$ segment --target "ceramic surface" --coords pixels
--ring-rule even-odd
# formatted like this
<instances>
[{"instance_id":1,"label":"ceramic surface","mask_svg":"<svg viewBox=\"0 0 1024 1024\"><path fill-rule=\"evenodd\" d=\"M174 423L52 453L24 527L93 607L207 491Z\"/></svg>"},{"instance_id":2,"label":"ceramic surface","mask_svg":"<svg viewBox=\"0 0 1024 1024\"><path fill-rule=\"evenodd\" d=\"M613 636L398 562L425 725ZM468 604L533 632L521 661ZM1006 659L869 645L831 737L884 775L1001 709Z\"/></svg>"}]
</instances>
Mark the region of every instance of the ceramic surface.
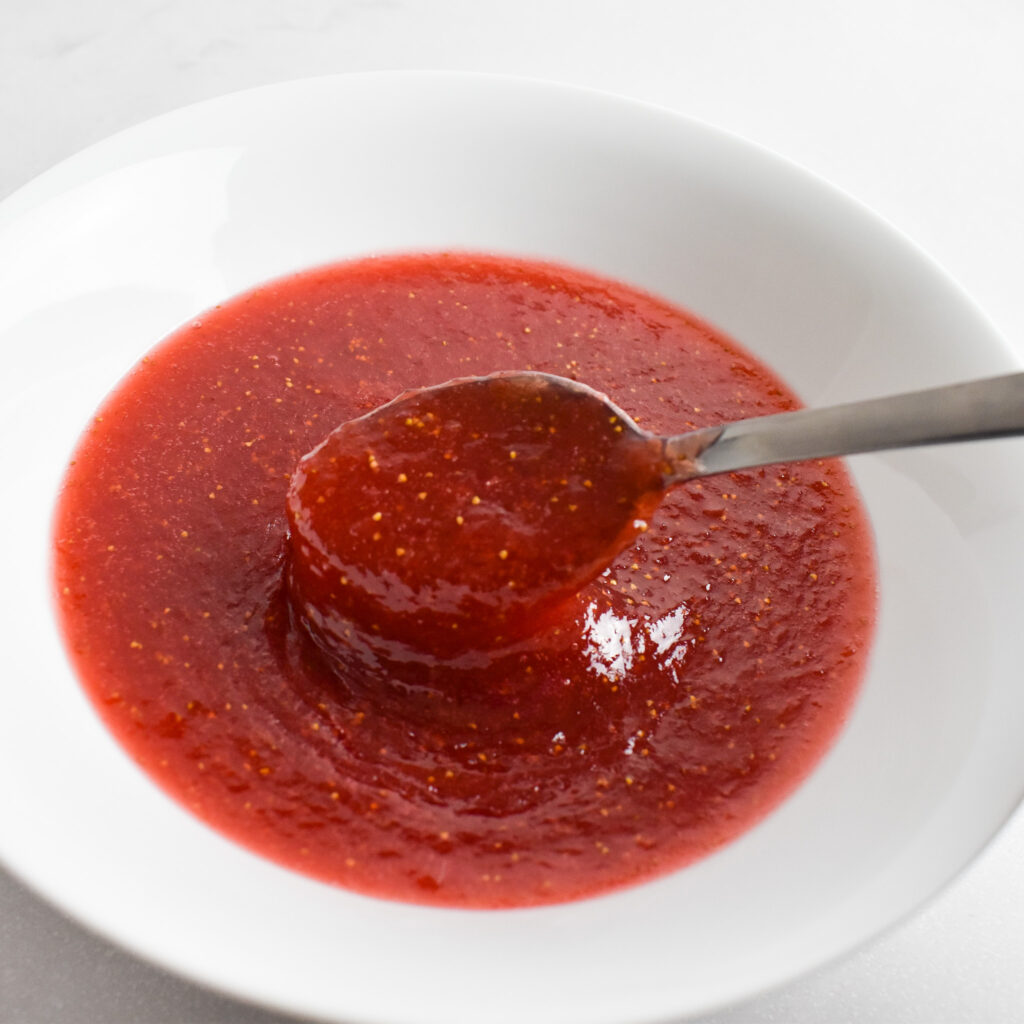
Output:
<instances>
[{"instance_id":1,"label":"ceramic surface","mask_svg":"<svg viewBox=\"0 0 1024 1024\"><path fill-rule=\"evenodd\" d=\"M383 1022L645 1022L711 1009L778 984L854 947L909 912L966 864L1011 812L1024 788L1023 691L1015 662L1024 560L1024 446L1014 441L858 458L852 463L876 530L881 571L880 631L862 695L837 745L799 791L760 826L703 863L655 882L592 901L513 913L446 911L377 901L320 885L256 858L207 829L142 777L98 723L64 660L49 604L49 515L60 476L78 433L108 388L157 340L213 303L265 279L313 264L366 253L456 247L537 256L592 269L662 294L722 327L780 372L810 405L840 401L1016 369L1015 357L961 292L914 247L854 202L780 159L712 128L642 105L570 88L488 77L405 73L317 79L254 90L182 110L114 137L55 168L0 205L0 340L13 388L0 406L5 435L0 472L11 581L0 597L6 659L0 753L0 857L30 884L97 930L176 971L247 999L324 1019Z\"/></svg>"}]
</instances>

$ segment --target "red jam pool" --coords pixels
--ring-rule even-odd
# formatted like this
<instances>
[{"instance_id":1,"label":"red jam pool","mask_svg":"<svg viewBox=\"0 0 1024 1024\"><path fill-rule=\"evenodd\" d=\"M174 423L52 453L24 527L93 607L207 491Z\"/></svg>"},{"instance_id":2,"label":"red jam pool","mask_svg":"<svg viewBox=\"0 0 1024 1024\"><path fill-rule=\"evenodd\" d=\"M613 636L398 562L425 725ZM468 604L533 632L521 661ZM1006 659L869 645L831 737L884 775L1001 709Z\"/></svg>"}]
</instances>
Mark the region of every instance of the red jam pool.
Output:
<instances>
[{"instance_id":1,"label":"red jam pool","mask_svg":"<svg viewBox=\"0 0 1024 1024\"><path fill-rule=\"evenodd\" d=\"M875 570L870 527L846 470L835 460L748 471L685 485L669 494L624 554L570 599L556 625L468 664L426 656L395 673L373 661L338 661L316 644L288 597L291 550L286 502L295 468L339 423L361 416L407 389L505 370L535 369L580 380L606 393L648 430L663 434L796 407L784 384L730 340L682 310L623 285L565 268L509 258L443 254L379 258L316 269L268 284L211 310L157 346L109 397L79 444L56 511L56 582L60 619L76 671L110 729L146 772L197 816L249 848L315 878L385 898L463 907L512 907L583 898L682 867L748 830L795 787L833 741L857 692L874 626ZM428 581L412 579L411 593L428 594Z\"/></svg>"}]
</instances>

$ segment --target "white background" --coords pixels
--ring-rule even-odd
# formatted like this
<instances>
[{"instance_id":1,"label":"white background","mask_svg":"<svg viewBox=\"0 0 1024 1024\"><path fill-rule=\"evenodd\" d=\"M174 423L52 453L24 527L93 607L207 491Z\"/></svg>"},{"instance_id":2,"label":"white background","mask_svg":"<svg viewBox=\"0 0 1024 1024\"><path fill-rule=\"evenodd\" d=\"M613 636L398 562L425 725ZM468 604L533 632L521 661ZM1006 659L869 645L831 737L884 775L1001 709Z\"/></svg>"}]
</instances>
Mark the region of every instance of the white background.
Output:
<instances>
[{"instance_id":1,"label":"white background","mask_svg":"<svg viewBox=\"0 0 1024 1024\"><path fill-rule=\"evenodd\" d=\"M868 204L917 241L964 285L1024 357L1024 3L1015 0L395 0L0 0L0 199L57 161L121 128L187 103L241 88L307 75L398 68L440 68L508 73L592 86L673 108L747 137L824 176ZM706 1019L705 1024L946 1024L1010 1024L1024 1020L1024 816L1019 812L980 860L928 908L860 953L782 990ZM283 1018L226 1000L168 976L95 938L45 905L0 870L0 1024L270 1024Z\"/></svg>"}]
</instances>

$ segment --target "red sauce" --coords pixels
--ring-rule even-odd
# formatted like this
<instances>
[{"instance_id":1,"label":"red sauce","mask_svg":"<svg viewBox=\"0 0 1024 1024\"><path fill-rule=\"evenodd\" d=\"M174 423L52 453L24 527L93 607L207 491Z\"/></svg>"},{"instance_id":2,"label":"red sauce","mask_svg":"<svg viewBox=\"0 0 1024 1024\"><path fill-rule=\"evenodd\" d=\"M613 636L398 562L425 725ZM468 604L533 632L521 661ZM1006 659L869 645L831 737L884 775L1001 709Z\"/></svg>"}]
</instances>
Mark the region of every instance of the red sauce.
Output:
<instances>
[{"instance_id":1,"label":"red sauce","mask_svg":"<svg viewBox=\"0 0 1024 1024\"><path fill-rule=\"evenodd\" d=\"M512 259L446 255L395 257L322 268L272 283L215 308L162 343L118 386L82 439L57 507L56 572L62 628L83 684L117 738L164 788L211 825L269 858L323 880L387 898L476 907L530 905L583 897L679 868L744 832L789 793L828 747L855 696L873 626L874 568L869 526L844 467L833 461L731 474L675 489L609 569L568 597L557 616L534 635L521 628L479 658L479 642L445 645L407 661L398 673L377 670L378 658L340 658L313 640L289 599L287 497L296 466L332 430L412 388L500 370L535 369L580 379L611 396L648 430L664 434L796 406L782 382L732 342L684 312L629 288L576 271ZM409 615L444 616L446 605L413 602ZM428 574L411 575L411 595L429 586ZM415 551L389 536L395 559ZM417 481L414 500L430 501L430 489ZM350 488L353 503L368 500L365 490ZM467 483L454 475L448 494ZM432 619L416 635L434 635Z\"/></svg>"},{"instance_id":2,"label":"red sauce","mask_svg":"<svg viewBox=\"0 0 1024 1024\"><path fill-rule=\"evenodd\" d=\"M461 666L484 667L499 651L564 622L565 604L635 538L663 492L663 446L594 393L557 378L526 373L467 378L408 393L365 416L343 424L298 465L289 494L291 595L314 635L331 657L394 674L410 662L443 661L446 672Z\"/></svg>"}]
</instances>

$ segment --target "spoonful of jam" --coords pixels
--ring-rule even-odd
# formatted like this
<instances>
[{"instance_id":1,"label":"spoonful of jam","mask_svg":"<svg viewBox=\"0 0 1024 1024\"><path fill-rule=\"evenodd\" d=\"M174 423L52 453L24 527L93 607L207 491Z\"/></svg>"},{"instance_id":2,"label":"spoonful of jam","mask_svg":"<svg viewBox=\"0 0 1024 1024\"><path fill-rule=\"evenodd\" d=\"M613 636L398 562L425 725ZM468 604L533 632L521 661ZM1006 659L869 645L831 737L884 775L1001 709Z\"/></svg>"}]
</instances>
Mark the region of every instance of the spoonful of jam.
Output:
<instances>
[{"instance_id":1,"label":"spoonful of jam","mask_svg":"<svg viewBox=\"0 0 1024 1024\"><path fill-rule=\"evenodd\" d=\"M686 480L763 465L1024 432L1024 373L823 409L800 410L664 437L642 430L626 413L586 385L546 373L513 372L457 380L404 394L364 416L341 425L300 462L291 482L287 505L292 545L289 582L293 603L319 645L332 657L375 665L429 660L466 667L489 651L509 649L556 621L561 607L640 534L667 489Z\"/></svg>"}]
</instances>

